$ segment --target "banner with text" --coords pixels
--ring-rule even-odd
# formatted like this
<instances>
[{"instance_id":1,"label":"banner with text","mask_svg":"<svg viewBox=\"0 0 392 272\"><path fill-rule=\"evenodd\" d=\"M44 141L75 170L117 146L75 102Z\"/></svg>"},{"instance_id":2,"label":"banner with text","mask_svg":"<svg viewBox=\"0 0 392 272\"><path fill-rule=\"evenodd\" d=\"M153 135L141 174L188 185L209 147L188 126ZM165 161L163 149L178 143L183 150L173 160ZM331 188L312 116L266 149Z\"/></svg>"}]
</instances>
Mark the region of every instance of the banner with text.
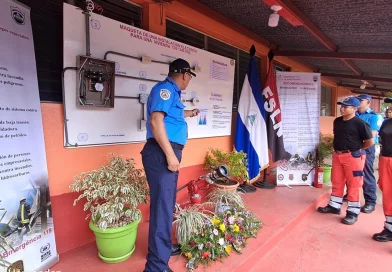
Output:
<instances>
[{"instance_id":1,"label":"banner with text","mask_svg":"<svg viewBox=\"0 0 392 272\"><path fill-rule=\"evenodd\" d=\"M285 150L291 154L291 158L280 162L277 171L277 185L312 185L314 178L314 170L316 147L319 141L320 102L321 82L321 77L319 73L277 72L276 77L278 91L282 113L283 130Z\"/></svg>"},{"instance_id":2,"label":"banner with text","mask_svg":"<svg viewBox=\"0 0 392 272\"><path fill-rule=\"evenodd\" d=\"M44 271L58 261L58 256L56 248L48 185L48 176L40 104L34 48L33 38L29 8L12 0L1 0L0 5L0 183L1 188L0 193L0 271Z\"/></svg>"}]
</instances>

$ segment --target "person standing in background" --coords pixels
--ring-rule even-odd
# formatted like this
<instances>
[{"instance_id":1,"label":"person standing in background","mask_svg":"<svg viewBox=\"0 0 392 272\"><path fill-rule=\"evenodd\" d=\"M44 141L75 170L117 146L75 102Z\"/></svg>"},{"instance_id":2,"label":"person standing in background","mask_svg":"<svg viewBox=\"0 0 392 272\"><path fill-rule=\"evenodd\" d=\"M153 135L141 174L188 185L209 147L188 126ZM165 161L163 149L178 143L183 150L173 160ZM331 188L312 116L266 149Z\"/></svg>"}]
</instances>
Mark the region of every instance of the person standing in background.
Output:
<instances>
[{"instance_id":1,"label":"person standing in background","mask_svg":"<svg viewBox=\"0 0 392 272\"><path fill-rule=\"evenodd\" d=\"M385 111L385 116L384 120L392 118L392 107L387 107Z\"/></svg>"},{"instance_id":2,"label":"person standing in background","mask_svg":"<svg viewBox=\"0 0 392 272\"><path fill-rule=\"evenodd\" d=\"M385 242L392 241L392 118L387 118L383 123L380 130L381 146L381 154L379 162L379 180L378 184L382 192L383 200L383 209L386 220L384 224L384 229L379 233L373 234L373 239L380 242ZM392 98L386 98L384 103L392 103Z\"/></svg>"},{"instance_id":3,"label":"person standing in background","mask_svg":"<svg viewBox=\"0 0 392 272\"><path fill-rule=\"evenodd\" d=\"M334 149L332 161L332 174L331 178L332 184L332 191L330 200L327 206L318 208L318 212L325 213L340 214L343 201L344 188L347 184L348 194L348 206L346 215L342 220L342 224L352 225L358 220L358 216L360 212L360 191L363 181L363 171L365 159L365 155L360 150L370 148L373 144L373 139L371 131L368 125L362 120L354 115L361 102L356 97L350 97L341 102L336 103L341 105L340 111L342 116L335 119L333 125L334 141L333 143Z\"/></svg>"},{"instance_id":4,"label":"person standing in background","mask_svg":"<svg viewBox=\"0 0 392 272\"><path fill-rule=\"evenodd\" d=\"M376 192L377 188L376 180L374 174L374 162L376 154L376 149L375 145L374 145L365 150L366 154L366 160L364 168L364 175L363 190L365 202L364 206L361 208L361 212L366 213L372 213L375 209L376 202L377 198ZM355 115L360 118L367 123L370 127L373 136L374 142L377 146L378 142L378 132L382 124L383 120L382 116L373 111L370 107L370 104L372 99L370 95L366 94L361 94L357 97L360 101L360 105Z\"/></svg>"}]
</instances>

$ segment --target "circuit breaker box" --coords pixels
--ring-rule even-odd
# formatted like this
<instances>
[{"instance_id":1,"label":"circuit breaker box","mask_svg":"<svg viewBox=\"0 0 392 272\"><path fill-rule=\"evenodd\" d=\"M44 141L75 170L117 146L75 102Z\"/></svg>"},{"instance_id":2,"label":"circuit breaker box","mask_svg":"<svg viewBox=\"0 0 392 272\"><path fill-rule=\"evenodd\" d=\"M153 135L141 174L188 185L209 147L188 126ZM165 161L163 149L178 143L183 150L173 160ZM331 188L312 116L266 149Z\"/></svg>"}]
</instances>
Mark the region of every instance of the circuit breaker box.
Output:
<instances>
[{"instance_id":1,"label":"circuit breaker box","mask_svg":"<svg viewBox=\"0 0 392 272\"><path fill-rule=\"evenodd\" d=\"M115 62L106 60L98 59L87 56L79 55L77 58L77 84L76 89L77 93L76 98L77 107L95 107L114 108L115 88Z\"/></svg>"}]
</instances>

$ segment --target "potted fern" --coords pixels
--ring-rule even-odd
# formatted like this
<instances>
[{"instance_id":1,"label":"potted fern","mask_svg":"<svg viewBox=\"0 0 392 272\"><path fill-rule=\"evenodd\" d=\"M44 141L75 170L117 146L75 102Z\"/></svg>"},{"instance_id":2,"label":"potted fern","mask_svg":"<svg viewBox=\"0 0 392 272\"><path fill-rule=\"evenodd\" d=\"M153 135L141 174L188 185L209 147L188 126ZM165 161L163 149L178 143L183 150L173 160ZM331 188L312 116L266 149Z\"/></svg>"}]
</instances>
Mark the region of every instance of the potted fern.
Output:
<instances>
[{"instance_id":1,"label":"potted fern","mask_svg":"<svg viewBox=\"0 0 392 272\"><path fill-rule=\"evenodd\" d=\"M231 179L224 178L220 179L214 183L215 186L224 190L235 191L239 185L239 182L247 182L249 178L248 177L247 167L246 153L242 152L230 151L232 152L226 152L220 149L215 148L211 148L207 153L205 159L205 169L215 169L222 165L227 166Z\"/></svg>"},{"instance_id":2,"label":"potted fern","mask_svg":"<svg viewBox=\"0 0 392 272\"><path fill-rule=\"evenodd\" d=\"M333 141L334 139L332 135L325 135L321 133L319 135L319 143L317 147L316 162L317 166L323 168L323 182L325 183L329 181L330 179L332 166L325 163L326 159L330 157L332 154L334 150L333 145Z\"/></svg>"},{"instance_id":3,"label":"potted fern","mask_svg":"<svg viewBox=\"0 0 392 272\"><path fill-rule=\"evenodd\" d=\"M82 199L86 201L84 205L84 211L90 211L86 219L90 218L89 228L95 233L97 246L99 251L99 256L104 262L111 263L117 263L128 259L134 251L138 225L142 218L141 212L137 207L139 204L146 203L149 194L147 182L143 170L136 168L133 159L122 159L121 157L112 155L106 165L86 173L82 173L74 178L74 182L70 185L70 189L75 192L81 192L78 198L74 200L74 206Z\"/></svg>"}]
</instances>

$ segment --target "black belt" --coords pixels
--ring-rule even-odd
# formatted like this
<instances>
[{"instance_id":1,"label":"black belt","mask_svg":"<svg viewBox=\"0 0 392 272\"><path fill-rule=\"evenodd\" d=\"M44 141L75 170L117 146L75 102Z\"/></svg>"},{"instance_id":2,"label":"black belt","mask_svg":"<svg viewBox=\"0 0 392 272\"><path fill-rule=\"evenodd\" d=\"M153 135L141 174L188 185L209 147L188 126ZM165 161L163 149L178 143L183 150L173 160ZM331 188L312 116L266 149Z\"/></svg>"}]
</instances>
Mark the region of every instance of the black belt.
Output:
<instances>
[{"instance_id":1,"label":"black belt","mask_svg":"<svg viewBox=\"0 0 392 272\"><path fill-rule=\"evenodd\" d=\"M171 145L173 149L179 150L183 150L184 149L184 145L179 144L171 142L170 141L170 145ZM159 145L157 141L153 138L150 138L146 140L148 141L146 142Z\"/></svg>"},{"instance_id":2,"label":"black belt","mask_svg":"<svg viewBox=\"0 0 392 272\"><path fill-rule=\"evenodd\" d=\"M358 150L352 151L348 150L344 150L340 151L339 150L335 150L336 153L340 155L340 154L344 154L354 152L360 151Z\"/></svg>"}]
</instances>

